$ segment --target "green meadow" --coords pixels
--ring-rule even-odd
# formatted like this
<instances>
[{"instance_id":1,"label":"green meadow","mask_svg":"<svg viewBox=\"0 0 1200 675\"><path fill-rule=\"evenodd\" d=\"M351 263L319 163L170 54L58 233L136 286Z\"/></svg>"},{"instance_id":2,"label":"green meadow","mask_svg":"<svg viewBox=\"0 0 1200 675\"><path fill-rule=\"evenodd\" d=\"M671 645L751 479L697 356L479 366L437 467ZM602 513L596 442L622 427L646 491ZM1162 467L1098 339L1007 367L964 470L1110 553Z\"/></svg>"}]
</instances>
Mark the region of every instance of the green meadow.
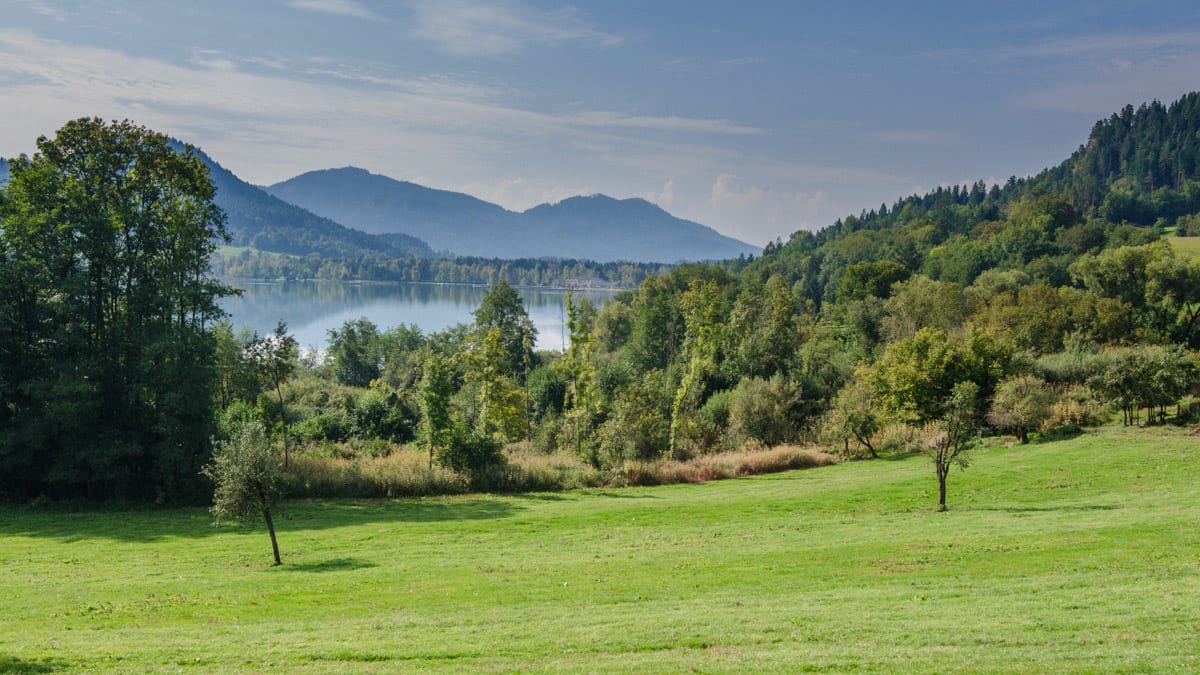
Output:
<instances>
[{"instance_id":1,"label":"green meadow","mask_svg":"<svg viewBox=\"0 0 1200 675\"><path fill-rule=\"evenodd\" d=\"M926 457L904 456L708 484L515 495L289 504L278 529L285 565L273 568L263 528L214 527L206 510L72 512L10 508L0 509L0 672L149 671L393 672L398 670L533 671L1141 672L1200 671L1200 440L1183 429L1108 429L1066 441L976 450L972 467L950 473L948 513L933 512L937 485Z\"/></svg>"},{"instance_id":2,"label":"green meadow","mask_svg":"<svg viewBox=\"0 0 1200 675\"><path fill-rule=\"evenodd\" d=\"M1182 254L1195 259L1200 259L1200 237L1187 237L1171 236L1166 239L1175 250Z\"/></svg>"}]
</instances>

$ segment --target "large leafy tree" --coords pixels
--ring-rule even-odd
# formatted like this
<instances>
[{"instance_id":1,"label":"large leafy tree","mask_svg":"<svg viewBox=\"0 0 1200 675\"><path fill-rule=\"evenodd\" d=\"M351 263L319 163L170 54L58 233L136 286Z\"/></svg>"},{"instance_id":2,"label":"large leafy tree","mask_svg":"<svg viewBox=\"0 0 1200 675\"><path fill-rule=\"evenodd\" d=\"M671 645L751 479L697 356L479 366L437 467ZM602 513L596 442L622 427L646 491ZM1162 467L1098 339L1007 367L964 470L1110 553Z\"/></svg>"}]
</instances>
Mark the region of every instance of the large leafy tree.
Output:
<instances>
[{"instance_id":1,"label":"large leafy tree","mask_svg":"<svg viewBox=\"0 0 1200 675\"><path fill-rule=\"evenodd\" d=\"M214 189L207 170L191 149L178 150L167 137L131 123L81 119L67 123L53 138L39 137L37 153L10 162L11 176L0 198L0 282L4 287L0 297L0 377L4 412L0 417L0 480L11 495L40 491L67 496L177 499L199 487L195 477L209 454L215 379L211 325L222 313L216 301L232 291L208 276L208 257L224 234L223 214L213 203Z\"/></svg>"}]
</instances>

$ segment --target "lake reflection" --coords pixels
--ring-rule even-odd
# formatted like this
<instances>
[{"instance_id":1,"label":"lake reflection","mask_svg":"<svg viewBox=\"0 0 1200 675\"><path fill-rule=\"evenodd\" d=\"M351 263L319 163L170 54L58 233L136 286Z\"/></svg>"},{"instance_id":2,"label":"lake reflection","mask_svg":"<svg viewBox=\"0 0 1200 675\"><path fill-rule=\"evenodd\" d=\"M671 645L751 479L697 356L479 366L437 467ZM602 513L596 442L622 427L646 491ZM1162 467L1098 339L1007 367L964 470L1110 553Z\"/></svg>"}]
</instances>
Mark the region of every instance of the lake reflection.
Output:
<instances>
[{"instance_id":1,"label":"lake reflection","mask_svg":"<svg viewBox=\"0 0 1200 675\"><path fill-rule=\"evenodd\" d=\"M426 334L439 331L458 323L469 323L487 288L480 286L437 284L357 284L333 282L285 282L273 283L238 280L226 282L244 290L241 298L225 298L221 305L228 312L235 327L245 327L262 334L272 331L279 319L287 322L289 331L304 346L325 348L329 329L338 328L347 321L365 316L382 331L403 324L415 324ZM537 349L562 350L564 341L564 291L517 288L518 292L538 331ZM575 291L600 306L614 295L613 291Z\"/></svg>"}]
</instances>

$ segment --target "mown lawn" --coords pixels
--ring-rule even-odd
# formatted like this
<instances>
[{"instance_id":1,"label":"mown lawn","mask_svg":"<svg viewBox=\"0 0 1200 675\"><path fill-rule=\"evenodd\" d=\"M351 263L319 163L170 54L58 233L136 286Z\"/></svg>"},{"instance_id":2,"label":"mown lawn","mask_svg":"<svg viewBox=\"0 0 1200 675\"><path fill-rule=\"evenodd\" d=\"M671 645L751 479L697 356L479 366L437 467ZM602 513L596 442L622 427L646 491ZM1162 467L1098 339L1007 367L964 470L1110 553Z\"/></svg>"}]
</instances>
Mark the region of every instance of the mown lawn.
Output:
<instances>
[{"instance_id":1,"label":"mown lawn","mask_svg":"<svg viewBox=\"0 0 1200 675\"><path fill-rule=\"evenodd\" d=\"M1067 442L978 450L972 468L950 474L949 513L933 513L936 484L926 458L913 456L706 484L497 497L479 496L378 502L293 504L279 531L285 566L271 568L269 543L262 529L213 528L206 511L68 513L0 509L0 672L65 670L341 672L415 670L741 671L1020 672L1199 671L1200 658L1200 439L1178 430L1107 430Z\"/></svg>"}]
</instances>

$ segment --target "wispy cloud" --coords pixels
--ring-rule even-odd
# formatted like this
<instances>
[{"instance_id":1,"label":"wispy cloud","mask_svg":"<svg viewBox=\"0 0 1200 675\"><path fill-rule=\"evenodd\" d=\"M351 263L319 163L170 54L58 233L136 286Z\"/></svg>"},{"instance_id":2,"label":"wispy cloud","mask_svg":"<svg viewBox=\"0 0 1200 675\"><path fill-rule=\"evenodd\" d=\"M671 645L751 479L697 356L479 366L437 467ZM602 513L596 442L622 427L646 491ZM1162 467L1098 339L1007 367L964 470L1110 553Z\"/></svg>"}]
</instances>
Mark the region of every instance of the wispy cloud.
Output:
<instances>
[{"instance_id":1,"label":"wispy cloud","mask_svg":"<svg viewBox=\"0 0 1200 675\"><path fill-rule=\"evenodd\" d=\"M333 15L372 21L381 21L385 19L364 6L356 0L288 0L288 6L297 9Z\"/></svg>"},{"instance_id":2,"label":"wispy cloud","mask_svg":"<svg viewBox=\"0 0 1200 675\"><path fill-rule=\"evenodd\" d=\"M1064 38L1000 50L1003 56L1034 58L1066 58L1091 57L1098 54L1111 58L1121 55L1141 54L1174 50L1200 50L1200 31L1177 31L1173 32L1150 32L1083 35Z\"/></svg>"},{"instance_id":3,"label":"wispy cloud","mask_svg":"<svg viewBox=\"0 0 1200 675\"><path fill-rule=\"evenodd\" d=\"M1030 108L1105 116L1126 104L1156 99L1169 101L1197 87L1196 73L1200 71L1200 31L1174 31L1170 32L1136 32L1078 36L1005 50L1001 55L1010 58L1032 58L1049 60L1054 67L1048 69L1052 78L1050 82L1036 87L1018 97L1019 102Z\"/></svg>"},{"instance_id":4,"label":"wispy cloud","mask_svg":"<svg viewBox=\"0 0 1200 675\"><path fill-rule=\"evenodd\" d=\"M189 64L181 65L106 49L73 45L40 38L27 30L0 30L0 75L18 83L4 90L13 110L6 118L12 136L25 129L29 138L52 131L45 126L66 120L62 116L93 115L133 118L181 134L200 127L217 139L227 139L238 133L260 138L267 128L275 136L273 149L283 162L288 152L310 154L312 149L299 148L300 138L332 150L332 157L344 156L351 145L383 154L396 145L419 162L430 155L495 151L517 138L555 139L557 143L595 133L598 145L611 145L613 136L625 144L643 144L642 134L658 134L665 146L674 134L737 136L763 133L760 129L722 120L574 109L563 113L547 113L505 105L498 93L457 79L430 77L406 80L363 73L331 63L297 68L278 62L262 68L238 68L232 57L221 52L197 51ZM394 130L381 140L376 129Z\"/></svg>"},{"instance_id":5,"label":"wispy cloud","mask_svg":"<svg viewBox=\"0 0 1200 675\"><path fill-rule=\"evenodd\" d=\"M956 139L952 133L940 130L918 129L887 129L863 133L858 136L859 140L870 142L892 144L927 145L945 145L953 143Z\"/></svg>"},{"instance_id":6,"label":"wispy cloud","mask_svg":"<svg viewBox=\"0 0 1200 675\"><path fill-rule=\"evenodd\" d=\"M731 58L724 59L719 62L723 65L730 65L734 66L749 65L764 63L768 60L764 57L760 56L747 56L743 57Z\"/></svg>"},{"instance_id":7,"label":"wispy cloud","mask_svg":"<svg viewBox=\"0 0 1200 675\"><path fill-rule=\"evenodd\" d=\"M65 14L61 9L43 0L29 0L28 5L33 12L50 18L60 22L65 21Z\"/></svg>"},{"instance_id":8,"label":"wispy cloud","mask_svg":"<svg viewBox=\"0 0 1200 675\"><path fill-rule=\"evenodd\" d=\"M478 0L413 0L414 23L413 34L432 43L438 51L449 55L469 57L496 57L520 52L532 45L555 45L578 41L604 46L612 46L623 42L621 37L596 30L579 18L577 11L571 8L550 12L546 12L510 3L482 2Z\"/></svg>"}]
</instances>

